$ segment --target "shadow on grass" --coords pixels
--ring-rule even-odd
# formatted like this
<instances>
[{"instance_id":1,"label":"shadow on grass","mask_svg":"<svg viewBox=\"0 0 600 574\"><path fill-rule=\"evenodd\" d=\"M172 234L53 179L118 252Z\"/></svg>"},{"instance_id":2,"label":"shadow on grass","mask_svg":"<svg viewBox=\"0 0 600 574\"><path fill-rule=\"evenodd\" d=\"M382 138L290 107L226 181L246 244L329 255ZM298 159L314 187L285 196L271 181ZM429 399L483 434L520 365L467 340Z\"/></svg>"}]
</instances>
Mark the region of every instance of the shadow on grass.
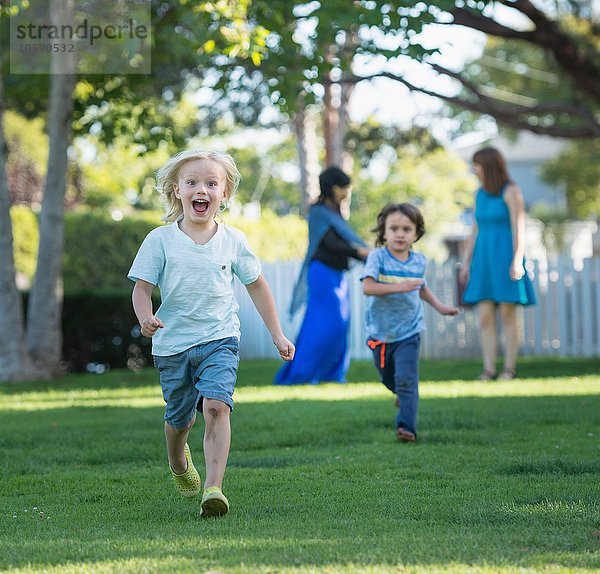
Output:
<instances>
[{"instance_id":1,"label":"shadow on grass","mask_svg":"<svg viewBox=\"0 0 600 574\"><path fill-rule=\"evenodd\" d=\"M392 400L361 397L350 401L298 400L241 404L232 417L233 441L225 487L232 504L232 514L220 521L199 521L197 502L179 498L169 482L162 431L162 408L86 407L2 413L0 506L4 509L0 533L0 568L29 567L41 571L56 565L132 561L131 571L141 571L143 564L172 564L168 569L200 570L243 567L249 572L306 567L390 567L420 565L427 571L449 564L505 568L508 573L518 568L592 568L597 541L592 538L600 513L598 502L597 428L600 421L600 396L564 396L556 397L426 398L421 402L419 444L398 444L394 439ZM201 428L199 424L189 441L200 469Z\"/></svg>"}]
</instances>

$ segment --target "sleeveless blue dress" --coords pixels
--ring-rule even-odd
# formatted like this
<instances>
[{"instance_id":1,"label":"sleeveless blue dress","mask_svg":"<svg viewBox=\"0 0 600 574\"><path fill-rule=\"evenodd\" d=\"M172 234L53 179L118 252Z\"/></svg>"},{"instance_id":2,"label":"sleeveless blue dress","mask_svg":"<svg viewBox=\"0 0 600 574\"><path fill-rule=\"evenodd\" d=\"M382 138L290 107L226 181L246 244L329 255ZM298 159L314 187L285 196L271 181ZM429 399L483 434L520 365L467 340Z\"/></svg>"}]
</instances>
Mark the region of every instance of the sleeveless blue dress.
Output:
<instances>
[{"instance_id":1,"label":"sleeveless blue dress","mask_svg":"<svg viewBox=\"0 0 600 574\"><path fill-rule=\"evenodd\" d=\"M477 193L475 204L475 218L478 228L470 269L470 278L464 293L463 300L465 304L475 304L484 300L490 300L499 303L511 303L523 305L535 305L535 297L532 284L526 272L518 282L510 279L509 272L513 257L513 244L509 210L503 197L506 184L498 195L493 195L480 188Z\"/></svg>"}]
</instances>

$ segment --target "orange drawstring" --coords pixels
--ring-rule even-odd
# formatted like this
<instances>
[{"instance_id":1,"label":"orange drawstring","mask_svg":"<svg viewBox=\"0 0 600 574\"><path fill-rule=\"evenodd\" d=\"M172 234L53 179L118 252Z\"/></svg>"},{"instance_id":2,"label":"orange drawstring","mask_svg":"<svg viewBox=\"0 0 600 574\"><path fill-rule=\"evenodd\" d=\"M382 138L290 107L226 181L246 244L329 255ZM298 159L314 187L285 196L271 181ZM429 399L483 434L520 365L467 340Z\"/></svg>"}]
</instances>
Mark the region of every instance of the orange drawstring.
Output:
<instances>
[{"instance_id":1,"label":"orange drawstring","mask_svg":"<svg viewBox=\"0 0 600 574\"><path fill-rule=\"evenodd\" d=\"M380 368L384 369L385 365L385 357L386 343L381 341L370 339L367 343L369 347L374 350L379 346L381 346L380 353Z\"/></svg>"}]
</instances>

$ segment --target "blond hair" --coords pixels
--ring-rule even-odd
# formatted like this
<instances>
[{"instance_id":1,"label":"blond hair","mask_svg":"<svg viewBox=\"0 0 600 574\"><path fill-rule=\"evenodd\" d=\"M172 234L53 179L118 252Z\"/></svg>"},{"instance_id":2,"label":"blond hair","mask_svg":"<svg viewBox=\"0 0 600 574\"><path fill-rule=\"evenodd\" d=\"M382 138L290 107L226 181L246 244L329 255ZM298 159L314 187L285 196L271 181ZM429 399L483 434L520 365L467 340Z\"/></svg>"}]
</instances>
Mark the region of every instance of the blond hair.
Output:
<instances>
[{"instance_id":1,"label":"blond hair","mask_svg":"<svg viewBox=\"0 0 600 574\"><path fill-rule=\"evenodd\" d=\"M229 154L214 151L199 149L193 149L181 152L170 158L156 173L156 187L165 206L165 214L161 219L166 222L175 222L183 216L183 207L180 199L176 197L174 187L177 182L180 170L186 162L196 160L209 160L219 164L224 170L226 174L226 190L229 198L234 195L239 185L241 177L234 160Z\"/></svg>"}]
</instances>

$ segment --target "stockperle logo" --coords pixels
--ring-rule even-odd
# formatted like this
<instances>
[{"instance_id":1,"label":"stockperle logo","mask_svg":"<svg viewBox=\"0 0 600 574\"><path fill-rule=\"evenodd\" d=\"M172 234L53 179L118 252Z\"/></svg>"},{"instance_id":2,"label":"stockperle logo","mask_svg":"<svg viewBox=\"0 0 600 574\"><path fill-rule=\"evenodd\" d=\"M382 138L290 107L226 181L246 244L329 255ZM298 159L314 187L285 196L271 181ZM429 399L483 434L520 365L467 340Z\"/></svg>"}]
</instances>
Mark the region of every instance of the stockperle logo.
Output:
<instances>
[{"instance_id":1,"label":"stockperle logo","mask_svg":"<svg viewBox=\"0 0 600 574\"><path fill-rule=\"evenodd\" d=\"M150 4L148 0L12 0L10 23L10 73L17 74L81 73L86 74L149 74L151 70L151 45Z\"/></svg>"}]
</instances>

